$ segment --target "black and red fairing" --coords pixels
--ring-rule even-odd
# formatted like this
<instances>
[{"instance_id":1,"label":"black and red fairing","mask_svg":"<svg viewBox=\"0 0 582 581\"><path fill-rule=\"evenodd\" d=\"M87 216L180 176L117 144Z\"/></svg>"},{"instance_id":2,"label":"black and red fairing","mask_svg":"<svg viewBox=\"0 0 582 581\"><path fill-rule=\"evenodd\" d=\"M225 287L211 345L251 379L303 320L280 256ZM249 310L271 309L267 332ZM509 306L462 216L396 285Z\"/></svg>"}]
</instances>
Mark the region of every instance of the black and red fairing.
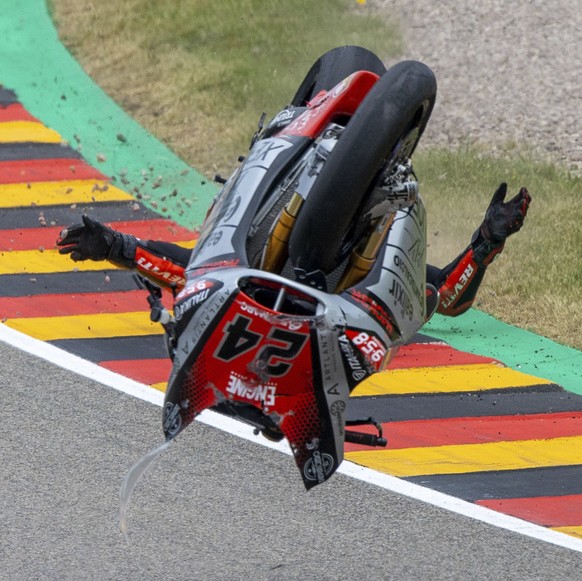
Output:
<instances>
[{"instance_id":1,"label":"black and red fairing","mask_svg":"<svg viewBox=\"0 0 582 581\"><path fill-rule=\"evenodd\" d=\"M326 349L321 349L322 341L330 343L330 350L335 338L316 315L291 315L266 307L264 298L255 299L241 282L225 286L214 278L196 282L191 291L186 287L176 307L176 311L180 332L173 372L169 380L164 409L164 433L168 439L173 438L206 408L224 409L224 405L256 408L288 440L307 489L327 480L335 471L343 459L343 438L337 438L338 432L343 436L347 390L337 385L331 386L335 399L331 407L324 391L326 367ZM293 308L302 311L301 303L311 303L310 309L316 310L313 299L290 286L284 291L295 300ZM269 281L262 279L259 285L264 294L277 289L269 288Z\"/></svg>"},{"instance_id":2,"label":"black and red fairing","mask_svg":"<svg viewBox=\"0 0 582 581\"><path fill-rule=\"evenodd\" d=\"M341 121L343 116L346 120L354 114L361 103L374 84L378 81L379 76L369 71L359 71L349 76L329 91L323 91L308 103L308 109L278 133L278 137L293 136L304 136L316 138L329 123Z\"/></svg>"},{"instance_id":3,"label":"black and red fairing","mask_svg":"<svg viewBox=\"0 0 582 581\"><path fill-rule=\"evenodd\" d=\"M360 71L348 77L331 90L316 96L306 109L287 126L270 137L262 138L255 142L249 154L238 169L228 180L217 197L202 227L197 245L192 252L187 270L192 273L199 269L222 263L230 263L235 259L240 266L254 265L254 256L247 256L247 243L251 225L267 200L295 166L331 122L348 122L379 77L372 72Z\"/></svg>"}]
</instances>

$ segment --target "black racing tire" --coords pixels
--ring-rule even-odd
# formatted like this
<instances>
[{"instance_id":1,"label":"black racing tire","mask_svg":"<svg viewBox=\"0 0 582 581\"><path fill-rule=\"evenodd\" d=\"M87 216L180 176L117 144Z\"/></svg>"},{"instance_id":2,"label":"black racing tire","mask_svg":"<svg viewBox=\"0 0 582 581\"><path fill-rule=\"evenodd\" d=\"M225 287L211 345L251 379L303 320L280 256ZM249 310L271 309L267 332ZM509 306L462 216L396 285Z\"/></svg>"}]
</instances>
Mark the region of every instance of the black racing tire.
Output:
<instances>
[{"instance_id":1,"label":"black racing tire","mask_svg":"<svg viewBox=\"0 0 582 581\"><path fill-rule=\"evenodd\" d=\"M294 107L303 107L322 90L328 91L340 82L353 73L362 70L370 71L381 77L386 71L384 64L376 55L367 49L357 46L349 45L332 49L320 57L312 66L296 93L291 103Z\"/></svg>"},{"instance_id":2,"label":"black racing tire","mask_svg":"<svg viewBox=\"0 0 582 581\"><path fill-rule=\"evenodd\" d=\"M425 128L433 108L436 97L436 79L430 67L416 61L404 61L390 68L372 88L348 124L317 178L300 211L289 241L289 256L293 267L308 273L318 271L328 274L338 266L345 255L345 249L351 242L346 240L378 179L379 175L412 155Z\"/></svg>"}]
</instances>

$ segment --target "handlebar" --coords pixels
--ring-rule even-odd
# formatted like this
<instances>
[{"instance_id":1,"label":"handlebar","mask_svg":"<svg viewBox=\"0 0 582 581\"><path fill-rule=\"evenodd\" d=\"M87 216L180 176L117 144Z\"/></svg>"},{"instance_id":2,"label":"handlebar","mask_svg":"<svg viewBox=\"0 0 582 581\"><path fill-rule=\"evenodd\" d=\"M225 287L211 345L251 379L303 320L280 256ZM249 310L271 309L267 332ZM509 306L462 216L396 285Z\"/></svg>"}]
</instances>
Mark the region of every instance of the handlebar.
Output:
<instances>
[{"instance_id":1,"label":"handlebar","mask_svg":"<svg viewBox=\"0 0 582 581\"><path fill-rule=\"evenodd\" d=\"M345 442L357 444L374 447L383 447L387 446L387 440L383 437L372 434L365 433L361 432L357 432L350 430L345 430L345 436L344 438Z\"/></svg>"}]
</instances>

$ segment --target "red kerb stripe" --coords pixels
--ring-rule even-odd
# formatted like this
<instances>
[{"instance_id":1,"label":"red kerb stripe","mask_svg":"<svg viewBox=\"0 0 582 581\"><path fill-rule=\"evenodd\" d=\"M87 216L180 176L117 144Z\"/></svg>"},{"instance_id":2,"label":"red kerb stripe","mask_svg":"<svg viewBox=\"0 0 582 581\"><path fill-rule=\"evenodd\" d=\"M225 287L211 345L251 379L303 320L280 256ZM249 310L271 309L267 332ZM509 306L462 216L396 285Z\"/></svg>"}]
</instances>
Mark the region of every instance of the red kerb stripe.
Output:
<instances>
[{"instance_id":1,"label":"red kerb stripe","mask_svg":"<svg viewBox=\"0 0 582 581\"><path fill-rule=\"evenodd\" d=\"M172 364L170 358L164 359L123 360L121 361L103 361L99 365L109 370L134 380L147 384L160 383L167 380L171 370Z\"/></svg>"},{"instance_id":2,"label":"red kerb stripe","mask_svg":"<svg viewBox=\"0 0 582 581\"><path fill-rule=\"evenodd\" d=\"M109 226L118 231L134 235L142 240L151 240L171 242L189 241L196 238L197 234L177 225L170 220L162 219L154 220L117 222L108 223ZM56 248L56 241L65 224L61 226L51 226L36 228L5 230L0 230L0 251L14 251ZM75 213L71 210L71 221L81 222L80 212ZM39 224L44 221L42 210L39 209Z\"/></svg>"},{"instance_id":3,"label":"red kerb stripe","mask_svg":"<svg viewBox=\"0 0 582 581\"><path fill-rule=\"evenodd\" d=\"M544 526L559 527L582 525L582 495L549 496L526 498L478 500L476 504Z\"/></svg>"},{"instance_id":4,"label":"red kerb stripe","mask_svg":"<svg viewBox=\"0 0 582 581\"><path fill-rule=\"evenodd\" d=\"M137 289L133 291L111 292L99 293L55 294L39 295L32 298L27 296L21 297L0 297L0 318L7 318L50 317L109 313L116 313L148 311L147 291ZM166 302L167 306L171 306L172 300L168 291Z\"/></svg>"},{"instance_id":5,"label":"red kerb stripe","mask_svg":"<svg viewBox=\"0 0 582 581\"><path fill-rule=\"evenodd\" d=\"M444 344L421 344L413 344L400 347L396 355L388 367L388 369L414 368L423 367L433 367L451 365L463 365L489 363L496 362L496 360L491 358L472 354L460 351Z\"/></svg>"},{"instance_id":6,"label":"red kerb stripe","mask_svg":"<svg viewBox=\"0 0 582 581\"><path fill-rule=\"evenodd\" d=\"M0 183L4 184L13 183L23 183L49 181L92 180L90 179L108 181L106 176L82 160L78 159L56 159L38 159L0 162Z\"/></svg>"},{"instance_id":7,"label":"red kerb stripe","mask_svg":"<svg viewBox=\"0 0 582 581\"><path fill-rule=\"evenodd\" d=\"M394 449L435 446L473 444L492 442L555 438L582 435L582 412L563 412L557 413L504 416L495 416L436 419L437 420L418 420L383 423L384 434L388 441L388 449ZM345 451L371 450L367 447L350 444L346 444ZM357 427L356 430L374 433L374 429L369 427Z\"/></svg>"},{"instance_id":8,"label":"red kerb stripe","mask_svg":"<svg viewBox=\"0 0 582 581\"><path fill-rule=\"evenodd\" d=\"M39 122L37 118L33 117L20 103L14 103L4 107L0 106L0 122L25 121Z\"/></svg>"}]
</instances>

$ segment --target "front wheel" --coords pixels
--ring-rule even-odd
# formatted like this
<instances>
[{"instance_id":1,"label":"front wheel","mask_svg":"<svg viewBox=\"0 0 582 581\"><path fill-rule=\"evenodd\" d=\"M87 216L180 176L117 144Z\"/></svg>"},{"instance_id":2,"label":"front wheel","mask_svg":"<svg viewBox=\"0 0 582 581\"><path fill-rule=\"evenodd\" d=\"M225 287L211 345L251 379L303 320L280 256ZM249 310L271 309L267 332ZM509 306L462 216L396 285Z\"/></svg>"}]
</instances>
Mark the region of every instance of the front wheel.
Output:
<instances>
[{"instance_id":1,"label":"front wheel","mask_svg":"<svg viewBox=\"0 0 582 581\"><path fill-rule=\"evenodd\" d=\"M380 178L398 164L410 157L415 149L429 119L436 97L436 80L431 69L418 61L404 61L389 69L372 88L348 123L346 128L322 169L301 209L289 241L289 257L294 268L307 273L319 271L327 275L336 268L344 258L346 249L358 242L348 239L360 214L365 206L368 197Z\"/></svg>"}]
</instances>

